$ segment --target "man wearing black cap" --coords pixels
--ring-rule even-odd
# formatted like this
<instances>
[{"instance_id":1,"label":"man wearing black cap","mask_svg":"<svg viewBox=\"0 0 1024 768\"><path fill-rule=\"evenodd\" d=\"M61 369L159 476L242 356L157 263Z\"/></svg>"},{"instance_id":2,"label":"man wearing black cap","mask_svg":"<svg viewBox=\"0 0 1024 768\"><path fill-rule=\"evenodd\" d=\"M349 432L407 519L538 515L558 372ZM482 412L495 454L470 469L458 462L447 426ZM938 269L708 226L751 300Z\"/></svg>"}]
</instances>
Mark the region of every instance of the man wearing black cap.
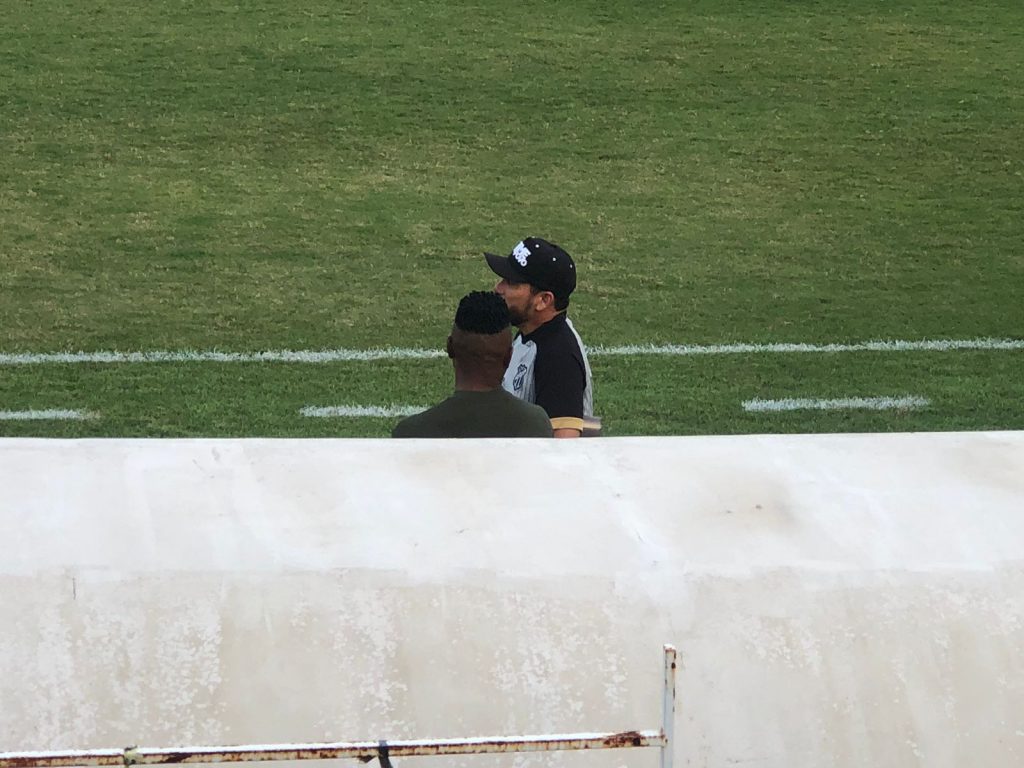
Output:
<instances>
[{"instance_id":1,"label":"man wearing black cap","mask_svg":"<svg viewBox=\"0 0 1024 768\"><path fill-rule=\"evenodd\" d=\"M520 330L513 344L511 361L506 370L502 384L505 389L524 400L542 406L550 418L555 437L578 437L582 434L585 418L593 417L591 372L583 343L566 315L570 295L576 287L576 272L573 260L561 247L540 238L530 237L517 244L508 256L485 254L488 265L501 279L494 289L506 302L512 323Z\"/></svg>"}]
</instances>

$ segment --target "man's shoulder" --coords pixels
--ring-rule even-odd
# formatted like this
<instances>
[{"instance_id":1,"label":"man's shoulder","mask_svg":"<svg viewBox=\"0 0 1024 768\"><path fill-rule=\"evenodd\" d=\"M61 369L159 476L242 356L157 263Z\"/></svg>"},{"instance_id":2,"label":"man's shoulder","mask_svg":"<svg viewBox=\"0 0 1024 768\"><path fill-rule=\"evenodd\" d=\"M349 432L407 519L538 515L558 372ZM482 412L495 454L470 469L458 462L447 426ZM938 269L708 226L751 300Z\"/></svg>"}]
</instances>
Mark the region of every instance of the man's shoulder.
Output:
<instances>
[{"instance_id":1,"label":"man's shoulder","mask_svg":"<svg viewBox=\"0 0 1024 768\"><path fill-rule=\"evenodd\" d=\"M499 388L492 395L492 402L496 411L501 411L510 419L509 424L520 425L521 429L517 427L516 431L520 432L520 436L549 436L551 426L547 413L542 407L522 399L507 391Z\"/></svg>"},{"instance_id":2,"label":"man's shoulder","mask_svg":"<svg viewBox=\"0 0 1024 768\"><path fill-rule=\"evenodd\" d=\"M402 420L393 430L392 437L399 438L470 437L550 437L551 426L546 413L542 408L521 400L499 388L495 390L462 397L457 393L428 410Z\"/></svg>"},{"instance_id":3,"label":"man's shoulder","mask_svg":"<svg viewBox=\"0 0 1024 768\"><path fill-rule=\"evenodd\" d=\"M429 437L438 436L439 427L445 413L449 408L449 398L422 412L406 417L397 424L392 431L392 437Z\"/></svg>"},{"instance_id":4,"label":"man's shoulder","mask_svg":"<svg viewBox=\"0 0 1024 768\"><path fill-rule=\"evenodd\" d=\"M498 389L494 396L500 403L503 407L511 411L518 412L528 415L533 415L542 414L546 420L546 413L541 407L522 399L503 389Z\"/></svg>"},{"instance_id":5,"label":"man's shoulder","mask_svg":"<svg viewBox=\"0 0 1024 768\"><path fill-rule=\"evenodd\" d=\"M563 313L550 320L531 334L529 338L537 341L539 345L547 345L553 343L563 343L569 340L576 344L578 335L570 319Z\"/></svg>"},{"instance_id":6,"label":"man's shoulder","mask_svg":"<svg viewBox=\"0 0 1024 768\"><path fill-rule=\"evenodd\" d=\"M537 351L537 359L539 364L543 365L553 360L569 358L575 358L582 362L585 355L580 338L566 316L561 316L557 321L551 321L545 326L551 326L544 333L536 335Z\"/></svg>"}]
</instances>

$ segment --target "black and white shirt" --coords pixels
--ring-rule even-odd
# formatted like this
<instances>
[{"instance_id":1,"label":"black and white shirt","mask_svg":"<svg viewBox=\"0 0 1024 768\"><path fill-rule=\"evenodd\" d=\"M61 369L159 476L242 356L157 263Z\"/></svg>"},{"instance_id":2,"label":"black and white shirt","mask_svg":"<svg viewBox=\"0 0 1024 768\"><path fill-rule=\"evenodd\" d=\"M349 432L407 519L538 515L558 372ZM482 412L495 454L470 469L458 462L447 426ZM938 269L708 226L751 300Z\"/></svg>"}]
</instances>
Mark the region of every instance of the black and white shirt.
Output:
<instances>
[{"instance_id":1,"label":"black and white shirt","mask_svg":"<svg viewBox=\"0 0 1024 768\"><path fill-rule=\"evenodd\" d=\"M503 380L503 388L522 399L540 406L548 413L553 429L568 428L582 430L584 417L593 416L591 372L583 343L565 313L561 313L526 336L520 333L514 340L511 360Z\"/></svg>"}]
</instances>

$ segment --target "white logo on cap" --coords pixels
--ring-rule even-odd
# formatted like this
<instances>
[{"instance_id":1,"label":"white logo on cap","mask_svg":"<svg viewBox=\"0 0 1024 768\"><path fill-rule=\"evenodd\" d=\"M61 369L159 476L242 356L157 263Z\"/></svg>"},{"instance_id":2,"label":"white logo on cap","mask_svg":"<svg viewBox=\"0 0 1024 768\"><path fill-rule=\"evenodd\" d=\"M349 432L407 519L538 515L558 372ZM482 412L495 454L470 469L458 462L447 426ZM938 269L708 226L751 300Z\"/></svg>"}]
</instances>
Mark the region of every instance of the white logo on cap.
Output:
<instances>
[{"instance_id":1,"label":"white logo on cap","mask_svg":"<svg viewBox=\"0 0 1024 768\"><path fill-rule=\"evenodd\" d=\"M529 256L532 255L529 249L523 242L519 242L513 250L512 255L521 267L526 267Z\"/></svg>"}]
</instances>

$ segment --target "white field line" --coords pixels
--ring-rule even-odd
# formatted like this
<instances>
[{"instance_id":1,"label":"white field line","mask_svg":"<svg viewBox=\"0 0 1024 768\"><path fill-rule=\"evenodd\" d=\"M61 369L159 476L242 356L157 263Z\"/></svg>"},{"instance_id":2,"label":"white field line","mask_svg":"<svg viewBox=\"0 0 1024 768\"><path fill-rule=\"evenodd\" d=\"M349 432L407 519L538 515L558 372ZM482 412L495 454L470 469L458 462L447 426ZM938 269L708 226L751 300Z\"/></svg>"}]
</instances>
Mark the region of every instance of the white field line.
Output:
<instances>
[{"instance_id":1,"label":"white field line","mask_svg":"<svg viewBox=\"0 0 1024 768\"><path fill-rule=\"evenodd\" d=\"M796 399L790 398L769 400L755 399L742 402L743 409L748 412L777 412L799 410L834 410L857 409L880 410L905 410L929 406L930 402L927 398L916 396L905 396L901 397L847 398L825 399Z\"/></svg>"},{"instance_id":2,"label":"white field line","mask_svg":"<svg viewBox=\"0 0 1024 768\"><path fill-rule=\"evenodd\" d=\"M196 362L241 363L281 362L286 363L316 363L437 358L447 356L443 350L381 348L365 350L344 349L322 350L278 350L258 352L231 352L192 350L173 351L165 350L142 352L119 352L115 351L36 353L0 353L0 366L44 364L71 364L90 363L113 364L166 363L192 363Z\"/></svg>"},{"instance_id":3,"label":"white field line","mask_svg":"<svg viewBox=\"0 0 1024 768\"><path fill-rule=\"evenodd\" d=\"M883 352L982 350L995 351L1024 350L1024 340L1009 339L980 338L963 340L881 340L852 343L811 344L807 343L740 343L717 345L637 345L588 348L588 354L599 355L667 355L678 356L775 353L818 353Z\"/></svg>"},{"instance_id":4,"label":"white field line","mask_svg":"<svg viewBox=\"0 0 1024 768\"><path fill-rule=\"evenodd\" d=\"M258 352L225 352L213 350L168 350L124 352L110 351L38 353L0 353L0 366L97 363L103 364L176 363L213 362L218 363L319 363L442 358L446 353L441 350L414 348L381 348L362 350L340 348L320 350L274 350ZM1024 339L979 338L962 340L899 340L820 344L800 343L740 343L713 345L654 345L598 346L588 347L588 355L593 357L654 355L677 356L783 353L911 352L915 351L940 352L964 350L1003 351L1024 350Z\"/></svg>"},{"instance_id":5,"label":"white field line","mask_svg":"<svg viewBox=\"0 0 1024 768\"><path fill-rule=\"evenodd\" d=\"M0 410L0 421L24 421L47 420L90 420L98 418L99 414L93 412L73 410L47 409L49 410L26 410L20 411Z\"/></svg>"},{"instance_id":6,"label":"white field line","mask_svg":"<svg viewBox=\"0 0 1024 768\"><path fill-rule=\"evenodd\" d=\"M344 405L340 406L323 407L307 406L300 409L300 414L305 417L322 418L340 418L365 417L382 418L403 417L413 415L425 411L426 407L398 405L380 406L368 406Z\"/></svg>"}]
</instances>

